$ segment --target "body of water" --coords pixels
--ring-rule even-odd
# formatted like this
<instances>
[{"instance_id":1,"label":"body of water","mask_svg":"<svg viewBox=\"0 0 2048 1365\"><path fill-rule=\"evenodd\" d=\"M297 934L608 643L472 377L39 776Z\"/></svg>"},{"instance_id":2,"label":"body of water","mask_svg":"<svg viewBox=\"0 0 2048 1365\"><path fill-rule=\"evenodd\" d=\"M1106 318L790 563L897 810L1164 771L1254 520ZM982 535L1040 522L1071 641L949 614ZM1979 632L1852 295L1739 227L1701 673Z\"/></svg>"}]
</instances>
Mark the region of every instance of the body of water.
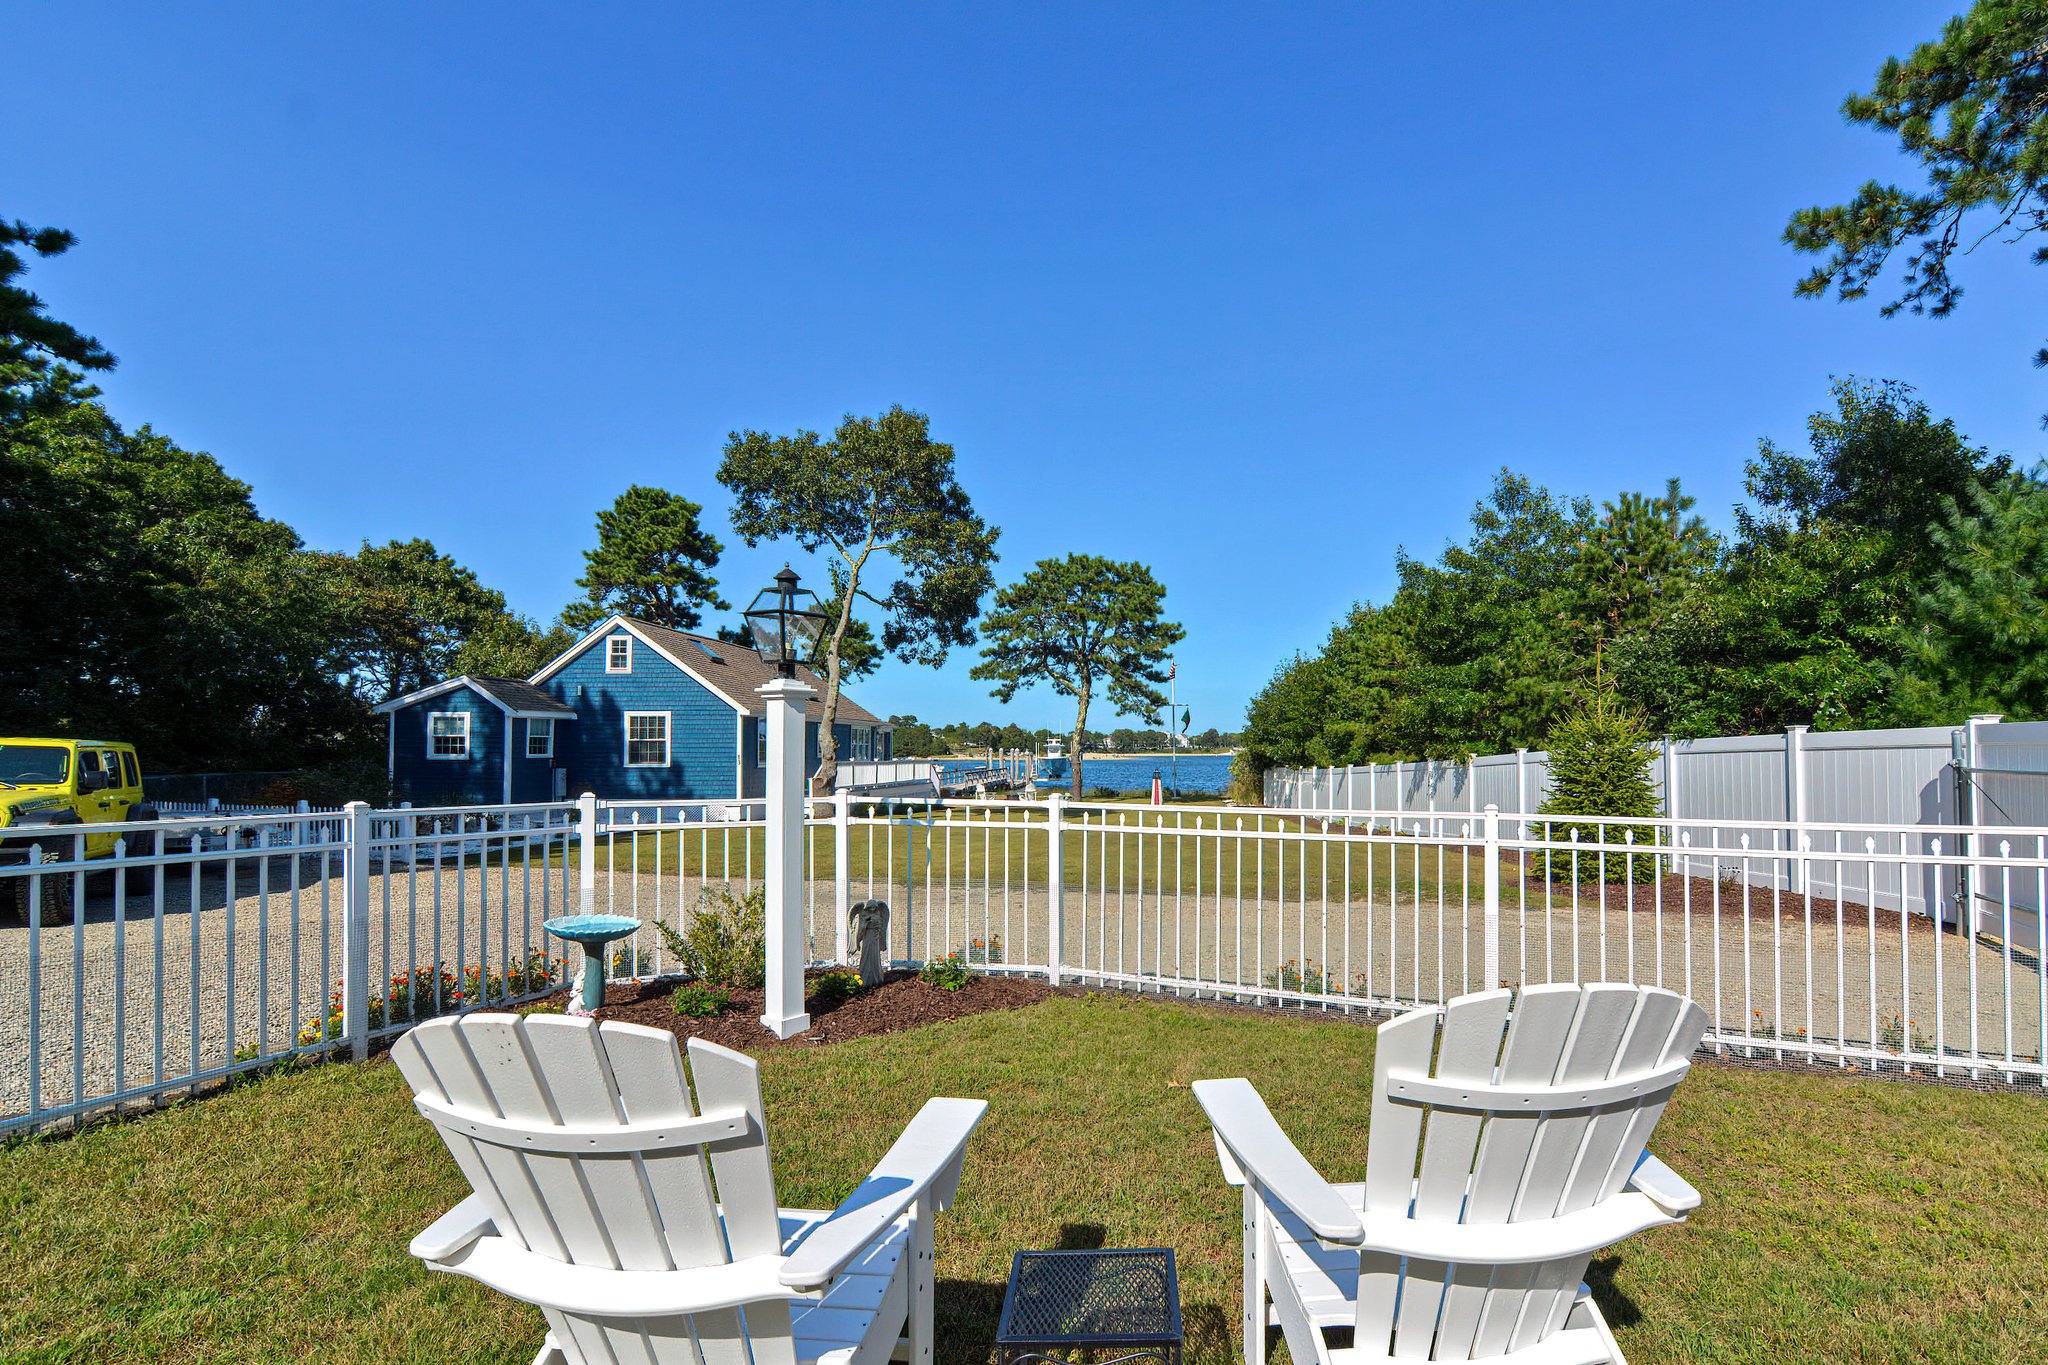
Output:
<instances>
[{"instance_id":1,"label":"body of water","mask_svg":"<svg viewBox=\"0 0 2048 1365\"><path fill-rule=\"evenodd\" d=\"M1171 792L1177 763L1179 789L1186 792L1219 793L1228 788L1231 759L1229 755L1181 755L1177 759L1162 754L1114 758L1090 758L1083 763L1084 790L1102 787L1121 792L1147 792L1156 771ZM970 769L981 765L973 760L945 760L941 766L948 770Z\"/></svg>"}]
</instances>

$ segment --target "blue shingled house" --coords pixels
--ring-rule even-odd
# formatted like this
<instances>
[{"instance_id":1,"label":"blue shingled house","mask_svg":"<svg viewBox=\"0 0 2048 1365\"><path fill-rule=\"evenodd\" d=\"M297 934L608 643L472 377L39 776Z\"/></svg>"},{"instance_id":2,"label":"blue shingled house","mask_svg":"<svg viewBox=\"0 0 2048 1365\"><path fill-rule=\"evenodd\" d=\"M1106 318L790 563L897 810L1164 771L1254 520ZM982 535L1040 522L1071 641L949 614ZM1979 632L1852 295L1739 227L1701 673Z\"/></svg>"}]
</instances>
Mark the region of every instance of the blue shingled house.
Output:
<instances>
[{"instance_id":1,"label":"blue shingled house","mask_svg":"<svg viewBox=\"0 0 2048 1365\"><path fill-rule=\"evenodd\" d=\"M527 680L466 676L451 678L374 707L387 717L387 769L394 789L416 805L564 800L586 790L605 798L711 799L761 796L765 789L764 699L756 691L776 673L749 648L614 615ZM891 728L841 691L834 730L842 761L882 760L892 757ZM807 703L806 772L816 769L821 704ZM822 693L822 679L801 668L798 675Z\"/></svg>"}]
</instances>

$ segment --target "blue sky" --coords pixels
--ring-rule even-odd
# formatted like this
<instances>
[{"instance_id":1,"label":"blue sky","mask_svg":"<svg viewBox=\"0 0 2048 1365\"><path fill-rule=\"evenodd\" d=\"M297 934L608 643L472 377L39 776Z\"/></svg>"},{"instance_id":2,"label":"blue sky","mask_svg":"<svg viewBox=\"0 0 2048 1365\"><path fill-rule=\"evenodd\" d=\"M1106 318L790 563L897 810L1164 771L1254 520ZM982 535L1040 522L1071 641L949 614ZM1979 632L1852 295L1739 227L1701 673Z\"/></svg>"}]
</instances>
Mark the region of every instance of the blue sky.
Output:
<instances>
[{"instance_id":1,"label":"blue sky","mask_svg":"<svg viewBox=\"0 0 2048 1365\"><path fill-rule=\"evenodd\" d=\"M1803 263L1777 241L1789 211L1909 170L1880 136L1841 124L1839 101L1958 6L1859 3L1559 6L135 6L12 6L0 214L73 228L83 245L31 276L59 316L97 334L123 361L105 385L117 414L211 452L316 547L425 535L537 617L570 598L597 508L636 481L701 500L730 543L714 465L728 430L818 428L898 402L930 412L980 510L1004 528L1000 579L1073 549L1152 564L1189 634L1179 670L1197 725L1235 726L1247 697L1356 599L1387 596L1396 546L1433 556L1506 464L1562 491L1606 497L1680 476L1722 526L1758 437L1796 444L1832 373L1906 379L1978 441L2034 459L2048 380L2031 368L2042 280L2010 250L1987 249L1964 266L1965 305L1941 323L1791 297ZM941 671L892 666L859 689L870 707L942 720L1000 715L961 657ZM733 545L719 577L744 602L785 554ZM1007 719L1063 725L1070 711L1042 690L1008 708Z\"/></svg>"}]
</instances>

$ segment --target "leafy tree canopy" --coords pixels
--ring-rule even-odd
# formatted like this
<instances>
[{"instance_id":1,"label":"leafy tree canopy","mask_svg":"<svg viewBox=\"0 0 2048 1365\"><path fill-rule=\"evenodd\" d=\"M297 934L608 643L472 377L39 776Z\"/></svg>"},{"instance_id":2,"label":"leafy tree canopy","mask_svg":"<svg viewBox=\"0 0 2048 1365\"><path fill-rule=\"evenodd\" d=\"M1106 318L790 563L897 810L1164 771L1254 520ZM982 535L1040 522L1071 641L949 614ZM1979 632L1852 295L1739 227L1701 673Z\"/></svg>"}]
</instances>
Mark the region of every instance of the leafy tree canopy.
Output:
<instances>
[{"instance_id":1,"label":"leafy tree canopy","mask_svg":"<svg viewBox=\"0 0 2048 1365\"><path fill-rule=\"evenodd\" d=\"M1168 651L1185 636L1182 628L1161 616L1166 591L1145 565L1071 553L1066 558L1041 560L1021 580L999 590L985 620L983 657L969 676L993 683L991 694L1008 703L1020 689L1043 684L1076 702L1070 789L1077 799L1082 791L1082 737L1097 685L1119 714L1143 716L1165 703Z\"/></svg>"},{"instance_id":2,"label":"leafy tree canopy","mask_svg":"<svg viewBox=\"0 0 2048 1365\"><path fill-rule=\"evenodd\" d=\"M471 629L455 651L449 667L453 674L523 679L531 676L574 644L583 632L573 631L559 621L543 629L532 620L510 612L484 619Z\"/></svg>"},{"instance_id":3,"label":"leafy tree canopy","mask_svg":"<svg viewBox=\"0 0 2048 1365\"><path fill-rule=\"evenodd\" d=\"M1834 380L1829 387L1835 409L1817 411L1808 420L1810 455L1786 452L1768 440L1759 441L1759 455L1745 466L1745 489L1756 506L1736 508L1736 528L1749 546L1781 547L1791 535L1825 523L1886 533L1906 552L1918 556L1929 543L1928 531L1945 499L1966 498L1971 488L2000 479L2011 469L2010 459L1967 444L1950 419L1937 419L1906 383L1848 378Z\"/></svg>"},{"instance_id":4,"label":"leafy tree canopy","mask_svg":"<svg viewBox=\"0 0 2048 1365\"><path fill-rule=\"evenodd\" d=\"M1957 527L1936 527L1943 506L1963 507L1965 522L1985 518L1980 494L2005 487L2010 461L1974 446L1901 384L1842 379L1808 424L1810 453L1791 453L1765 441L1747 468L1750 503L1736 510L1737 537L1727 544L1708 529L1676 482L1657 495L1627 492L1595 509L1590 499L1562 499L1505 470L1473 513L1471 535L1431 563L1400 554L1397 589L1387 603L1355 605L1316 653L1292 660L1252 702L1237 767L1239 795L1255 796L1258 775L1274 764L1320 766L1395 759L1448 758L1541 745L1557 725L1609 690L1657 732L1691 736L1768 731L1794 722L1836 728L1954 721L1957 692L1930 673L1908 687L1899 666L1913 639L1961 640L1963 628L1931 624L1928 585L1937 568L1961 584L1969 575L1954 567Z\"/></svg>"},{"instance_id":5,"label":"leafy tree canopy","mask_svg":"<svg viewBox=\"0 0 2048 1365\"><path fill-rule=\"evenodd\" d=\"M709 571L717 566L724 546L700 526L701 505L663 489L633 485L597 516L598 544L585 553L586 569L577 582L587 595L563 611L563 622L575 631L587 630L614 612L678 630L696 631L704 608L729 609Z\"/></svg>"},{"instance_id":6,"label":"leafy tree canopy","mask_svg":"<svg viewBox=\"0 0 2048 1365\"><path fill-rule=\"evenodd\" d=\"M389 700L449 676L465 643L478 631L499 627L508 613L503 595L482 585L474 573L438 551L429 540L417 539L373 545L366 542L354 556L331 556L330 565L342 598L352 670L364 695L376 701Z\"/></svg>"},{"instance_id":7,"label":"leafy tree canopy","mask_svg":"<svg viewBox=\"0 0 2048 1365\"><path fill-rule=\"evenodd\" d=\"M335 647L334 599L318 559L303 552L291 528L257 514L248 489L204 453L187 451L147 428L125 432L97 402L75 401L16 413L0 422L0 542L10 546L10 570L0 577L0 733L104 734L140 744L151 769L293 766L347 749L362 738L362 711L339 680L348 665Z\"/></svg>"},{"instance_id":8,"label":"leafy tree canopy","mask_svg":"<svg viewBox=\"0 0 2048 1365\"><path fill-rule=\"evenodd\" d=\"M998 530L980 519L956 476L953 447L930 438L928 417L896 405L876 418L847 415L829 441L806 429L787 437L749 430L730 434L717 477L736 498L731 522L747 545L778 538L792 539L808 554L829 548L844 579L834 578L838 615L827 625L821 756L816 782L829 791L837 767L832 732L841 677L846 668L857 599L881 610L881 647L907 662L939 664L952 648L975 642L974 621L990 586ZM882 592L875 589L883 561L893 562L896 576Z\"/></svg>"}]
</instances>

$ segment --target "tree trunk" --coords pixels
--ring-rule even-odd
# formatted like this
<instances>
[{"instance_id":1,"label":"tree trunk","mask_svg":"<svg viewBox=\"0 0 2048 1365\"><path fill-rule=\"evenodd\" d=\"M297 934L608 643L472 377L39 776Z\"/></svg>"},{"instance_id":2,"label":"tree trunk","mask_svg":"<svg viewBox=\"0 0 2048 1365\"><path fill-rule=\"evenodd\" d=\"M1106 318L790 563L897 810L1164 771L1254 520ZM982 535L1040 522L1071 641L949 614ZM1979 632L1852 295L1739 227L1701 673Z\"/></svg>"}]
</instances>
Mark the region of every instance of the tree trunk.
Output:
<instances>
[{"instance_id":1,"label":"tree trunk","mask_svg":"<svg viewBox=\"0 0 2048 1365\"><path fill-rule=\"evenodd\" d=\"M813 794L828 796L835 790L837 765L834 726L840 689L841 669L840 652L849 621L860 572L868 555L865 549L858 558L850 562L847 586L842 598L826 656L826 688L821 704L820 731L820 761L813 785Z\"/></svg>"},{"instance_id":2,"label":"tree trunk","mask_svg":"<svg viewBox=\"0 0 2048 1365\"><path fill-rule=\"evenodd\" d=\"M1073 799L1080 800L1083 790L1083 739L1089 706L1089 689L1084 689L1081 693L1077 710L1077 718L1072 738L1070 768L1070 793Z\"/></svg>"},{"instance_id":3,"label":"tree trunk","mask_svg":"<svg viewBox=\"0 0 2048 1365\"><path fill-rule=\"evenodd\" d=\"M840 685L840 665L836 638L827 659L826 687L821 704L820 733L820 761L813 785L814 795L831 795L836 785L836 745L833 731Z\"/></svg>"}]
</instances>

